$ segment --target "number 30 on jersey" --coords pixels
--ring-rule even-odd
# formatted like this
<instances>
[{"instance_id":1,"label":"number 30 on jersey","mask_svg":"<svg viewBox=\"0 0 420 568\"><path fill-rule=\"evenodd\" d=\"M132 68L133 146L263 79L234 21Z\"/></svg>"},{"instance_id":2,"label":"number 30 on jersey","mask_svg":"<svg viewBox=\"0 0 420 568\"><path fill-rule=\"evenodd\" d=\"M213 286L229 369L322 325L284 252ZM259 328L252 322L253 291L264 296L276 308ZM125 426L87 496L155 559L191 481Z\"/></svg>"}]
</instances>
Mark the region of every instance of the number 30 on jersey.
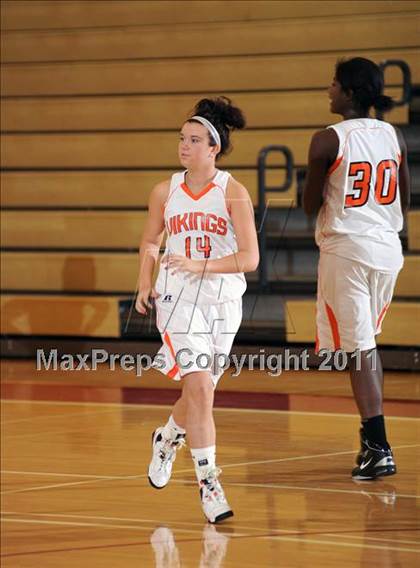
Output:
<instances>
[{"instance_id":1,"label":"number 30 on jersey","mask_svg":"<svg viewBox=\"0 0 420 568\"><path fill-rule=\"evenodd\" d=\"M350 193L346 194L345 199L345 208L358 207L362 207L368 201L372 177L372 165L368 162L351 162L349 169L349 177L354 178L353 185ZM395 160L387 159L380 162L377 167L376 172L376 179L374 191L374 197L376 202L380 205L388 205L394 202L397 190L398 170L398 166Z\"/></svg>"}]
</instances>

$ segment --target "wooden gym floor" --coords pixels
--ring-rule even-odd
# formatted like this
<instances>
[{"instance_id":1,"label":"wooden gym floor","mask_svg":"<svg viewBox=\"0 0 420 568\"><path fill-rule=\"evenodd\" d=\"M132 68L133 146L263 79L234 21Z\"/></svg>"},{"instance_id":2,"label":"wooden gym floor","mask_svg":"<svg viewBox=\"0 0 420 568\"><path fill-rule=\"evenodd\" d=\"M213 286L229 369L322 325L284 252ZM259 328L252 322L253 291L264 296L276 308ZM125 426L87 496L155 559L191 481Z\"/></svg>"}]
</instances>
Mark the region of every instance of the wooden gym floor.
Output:
<instances>
[{"instance_id":1,"label":"wooden gym floor","mask_svg":"<svg viewBox=\"0 0 420 568\"><path fill-rule=\"evenodd\" d=\"M343 385L319 387L315 394L320 400L324 394L329 405L328 412L319 412L216 408L215 415L218 431L218 463L223 469L222 482L236 516L217 527L207 524L202 514L189 451L185 448L179 453L170 485L162 491L153 490L148 483L146 473L150 455L150 436L154 428L165 421L171 409L167 406L109 403L18 400L18 393L10 390L11 377L10 366L5 365L10 398L2 402L2 492L3 568L90 566L128 568L301 567L305 566L350 567L406 567L419 565L418 489L420 477L419 458L419 422L410 406L410 416L402 416L401 407L395 406L399 414L388 418L388 433L394 449L399 474L376 482L354 483L349 476L357 446L358 420L357 415L335 411L330 394L340 395ZM402 375L399 389L395 375L391 381L391 399L404 398L404 385L412 384L411 402L418 397L418 377ZM305 387L293 388L292 378L287 388L305 397ZM101 384L88 386L101 401ZM314 377L307 381L307 393L314 395ZM31 388L22 393L30 396Z\"/></svg>"}]
</instances>

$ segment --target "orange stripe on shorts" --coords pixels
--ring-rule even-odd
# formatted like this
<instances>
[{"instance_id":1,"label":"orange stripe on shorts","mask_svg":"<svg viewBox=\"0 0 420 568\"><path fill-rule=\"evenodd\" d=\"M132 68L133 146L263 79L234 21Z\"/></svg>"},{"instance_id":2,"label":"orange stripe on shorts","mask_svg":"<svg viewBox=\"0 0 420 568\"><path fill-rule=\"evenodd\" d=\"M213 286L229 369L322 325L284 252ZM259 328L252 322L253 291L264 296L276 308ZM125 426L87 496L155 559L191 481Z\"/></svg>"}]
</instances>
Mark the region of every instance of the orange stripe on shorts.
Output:
<instances>
[{"instance_id":1,"label":"orange stripe on shorts","mask_svg":"<svg viewBox=\"0 0 420 568\"><path fill-rule=\"evenodd\" d=\"M178 372L179 374L179 368L176 362L176 354L171 341L168 333L166 331L164 335L164 340L166 343L170 351L175 363L174 365L167 374L170 378L173 378Z\"/></svg>"},{"instance_id":2,"label":"orange stripe on shorts","mask_svg":"<svg viewBox=\"0 0 420 568\"><path fill-rule=\"evenodd\" d=\"M337 321L333 312L333 311L329 305L325 302L326 310L331 329L333 338L334 345L334 349L336 350L340 349L340 336Z\"/></svg>"},{"instance_id":3,"label":"orange stripe on shorts","mask_svg":"<svg viewBox=\"0 0 420 568\"><path fill-rule=\"evenodd\" d=\"M376 328L377 329L379 328L387 311L389 307L389 303L388 303L382 309L377 321Z\"/></svg>"},{"instance_id":4,"label":"orange stripe on shorts","mask_svg":"<svg viewBox=\"0 0 420 568\"><path fill-rule=\"evenodd\" d=\"M179 369L177 364L175 364L171 370L167 373L167 376L172 379L176 375L179 373Z\"/></svg>"}]
</instances>

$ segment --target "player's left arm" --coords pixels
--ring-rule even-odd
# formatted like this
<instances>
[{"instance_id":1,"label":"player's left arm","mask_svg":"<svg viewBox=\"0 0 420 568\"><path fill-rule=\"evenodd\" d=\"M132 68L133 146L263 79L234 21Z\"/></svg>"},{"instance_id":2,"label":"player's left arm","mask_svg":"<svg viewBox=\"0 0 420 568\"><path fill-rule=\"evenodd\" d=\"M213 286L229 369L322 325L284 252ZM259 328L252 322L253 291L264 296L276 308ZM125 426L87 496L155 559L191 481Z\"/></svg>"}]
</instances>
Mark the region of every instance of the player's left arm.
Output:
<instances>
[{"instance_id":1,"label":"player's left arm","mask_svg":"<svg viewBox=\"0 0 420 568\"><path fill-rule=\"evenodd\" d=\"M318 212L322 204L322 195L329 168L336 159L338 151L338 139L337 135L333 129L327 129L316 132L312 138L309 150L308 161L308 166L303 195L303 206L304 210L307 215L312 215Z\"/></svg>"},{"instance_id":2,"label":"player's left arm","mask_svg":"<svg viewBox=\"0 0 420 568\"><path fill-rule=\"evenodd\" d=\"M230 209L231 218L236 238L238 251L219 259L195 260L177 255L172 255L162 259L173 273L180 271L187 271L199 274L204 272L209 273L233 273L250 272L256 270L259 262L259 252L253 206L249 194L245 187L231 177L228 184L226 198L227 205Z\"/></svg>"},{"instance_id":3,"label":"player's left arm","mask_svg":"<svg viewBox=\"0 0 420 568\"><path fill-rule=\"evenodd\" d=\"M394 127L396 132L398 141L400 148L401 154L401 158L399 168L399 186L401 206L402 212L405 213L408 211L410 204L410 178L407 159L407 146L404 138L402 132L398 128Z\"/></svg>"}]
</instances>

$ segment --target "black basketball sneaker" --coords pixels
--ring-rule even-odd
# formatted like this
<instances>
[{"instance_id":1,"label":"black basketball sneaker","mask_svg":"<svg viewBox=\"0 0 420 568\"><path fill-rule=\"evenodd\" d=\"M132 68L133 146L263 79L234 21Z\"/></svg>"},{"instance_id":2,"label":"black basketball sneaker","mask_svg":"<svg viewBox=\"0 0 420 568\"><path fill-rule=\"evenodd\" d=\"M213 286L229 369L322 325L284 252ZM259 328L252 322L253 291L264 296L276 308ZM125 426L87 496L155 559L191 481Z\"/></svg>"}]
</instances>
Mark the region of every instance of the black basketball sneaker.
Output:
<instances>
[{"instance_id":1,"label":"black basketball sneaker","mask_svg":"<svg viewBox=\"0 0 420 568\"><path fill-rule=\"evenodd\" d=\"M361 450L356 459L357 465L352 472L352 478L358 480L371 480L383 476L388 476L396 474L397 471L391 448L384 448L364 438L362 431L361 433Z\"/></svg>"},{"instance_id":2,"label":"black basketball sneaker","mask_svg":"<svg viewBox=\"0 0 420 568\"><path fill-rule=\"evenodd\" d=\"M368 442L366 436L365 436L363 428L360 428L359 432L360 438L360 448L359 452L356 457L356 463L358 466L362 463L364 455L368 448L367 443Z\"/></svg>"}]
</instances>

